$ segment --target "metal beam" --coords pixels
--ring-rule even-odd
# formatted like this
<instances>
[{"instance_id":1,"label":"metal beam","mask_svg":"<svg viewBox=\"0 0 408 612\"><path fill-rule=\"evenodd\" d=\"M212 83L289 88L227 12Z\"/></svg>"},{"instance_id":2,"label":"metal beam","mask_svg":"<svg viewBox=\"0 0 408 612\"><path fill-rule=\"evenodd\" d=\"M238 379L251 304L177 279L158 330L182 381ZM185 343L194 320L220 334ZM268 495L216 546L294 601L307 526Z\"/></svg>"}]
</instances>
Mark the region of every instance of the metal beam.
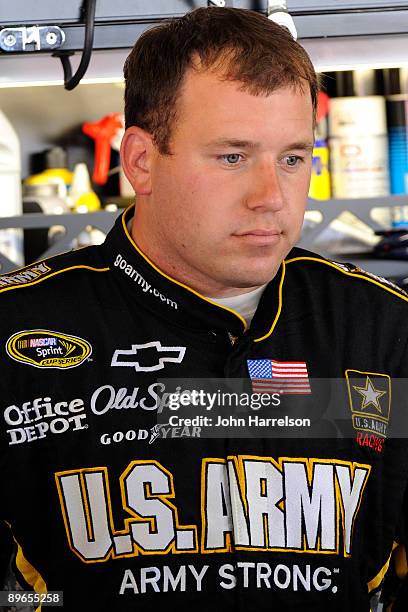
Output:
<instances>
[{"instance_id":1,"label":"metal beam","mask_svg":"<svg viewBox=\"0 0 408 612\"><path fill-rule=\"evenodd\" d=\"M404 33L408 32L408 7L406 3L395 0L374 0L357 2L349 0L287 0L288 9L293 17L300 38L322 38L340 36L356 36ZM98 0L96 12L94 49L124 49L131 48L136 40L145 30L166 19L179 17L196 8L208 6L208 0L157 0L150 2L138 0ZM76 52L82 50L84 39L84 27L81 14L82 0L73 0L63 3L57 3L53 0L37 0L33 3L22 0L0 0L0 29L15 26L26 27L46 24L59 26L65 34L65 41L60 50ZM267 14L268 0L229 0L226 4L234 7L254 10ZM45 51L27 50L26 53L40 53Z\"/></svg>"}]
</instances>

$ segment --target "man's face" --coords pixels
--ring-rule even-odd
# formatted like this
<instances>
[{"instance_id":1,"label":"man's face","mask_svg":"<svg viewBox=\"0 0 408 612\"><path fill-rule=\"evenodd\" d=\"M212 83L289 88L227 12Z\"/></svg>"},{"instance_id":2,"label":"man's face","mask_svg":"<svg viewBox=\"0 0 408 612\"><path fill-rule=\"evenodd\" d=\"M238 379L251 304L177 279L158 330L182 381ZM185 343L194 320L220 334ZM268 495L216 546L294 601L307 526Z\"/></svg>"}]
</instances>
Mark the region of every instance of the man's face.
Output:
<instances>
[{"instance_id":1,"label":"man's face","mask_svg":"<svg viewBox=\"0 0 408 612\"><path fill-rule=\"evenodd\" d=\"M281 263L300 235L310 178L313 140L312 102L309 91L301 92L288 87L282 88L267 96L255 96L240 89L241 83L221 80L214 72L188 70L178 102L178 119L172 129L170 148L172 155L163 157L155 148L151 169L152 191L144 211L147 234L143 239L154 261L169 274L208 296L242 294L238 289L260 286L273 278Z\"/></svg>"}]
</instances>

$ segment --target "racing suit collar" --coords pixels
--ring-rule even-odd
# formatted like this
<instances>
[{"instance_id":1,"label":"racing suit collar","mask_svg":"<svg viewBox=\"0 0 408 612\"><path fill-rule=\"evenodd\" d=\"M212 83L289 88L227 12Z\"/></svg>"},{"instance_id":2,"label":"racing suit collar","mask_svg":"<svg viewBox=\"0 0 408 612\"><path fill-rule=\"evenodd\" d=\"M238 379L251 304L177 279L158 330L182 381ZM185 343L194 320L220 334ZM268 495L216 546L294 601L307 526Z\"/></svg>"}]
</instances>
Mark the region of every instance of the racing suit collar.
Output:
<instances>
[{"instance_id":1,"label":"racing suit collar","mask_svg":"<svg viewBox=\"0 0 408 612\"><path fill-rule=\"evenodd\" d=\"M151 261L144 254L134 242L126 226L134 213L134 204L120 215L108 235L103 246L109 267L115 278L127 291L131 291L133 296L146 308L171 322L190 328L227 331L234 336L240 336L247 331L247 324L243 317L237 312L217 304L194 290L169 276L162 271ZM271 314L270 309L265 321L258 310L254 318L257 322L257 336L268 332L271 324ZM278 310L278 293L282 275L279 271L276 278L271 281L265 291L270 295L271 291L276 294L276 306Z\"/></svg>"}]
</instances>

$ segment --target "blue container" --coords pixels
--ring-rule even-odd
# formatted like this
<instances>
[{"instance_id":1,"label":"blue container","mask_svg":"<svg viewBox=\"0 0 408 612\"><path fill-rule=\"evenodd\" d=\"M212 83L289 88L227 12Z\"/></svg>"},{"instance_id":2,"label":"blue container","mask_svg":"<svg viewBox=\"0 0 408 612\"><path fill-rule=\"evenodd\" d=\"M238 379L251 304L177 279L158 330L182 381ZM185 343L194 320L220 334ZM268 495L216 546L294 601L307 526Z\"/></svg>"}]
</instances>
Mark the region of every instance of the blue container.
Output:
<instances>
[{"instance_id":1,"label":"blue container","mask_svg":"<svg viewBox=\"0 0 408 612\"><path fill-rule=\"evenodd\" d=\"M408 193L408 96L395 95L387 98L387 118L389 138L389 151L390 179L391 193L400 195Z\"/></svg>"}]
</instances>

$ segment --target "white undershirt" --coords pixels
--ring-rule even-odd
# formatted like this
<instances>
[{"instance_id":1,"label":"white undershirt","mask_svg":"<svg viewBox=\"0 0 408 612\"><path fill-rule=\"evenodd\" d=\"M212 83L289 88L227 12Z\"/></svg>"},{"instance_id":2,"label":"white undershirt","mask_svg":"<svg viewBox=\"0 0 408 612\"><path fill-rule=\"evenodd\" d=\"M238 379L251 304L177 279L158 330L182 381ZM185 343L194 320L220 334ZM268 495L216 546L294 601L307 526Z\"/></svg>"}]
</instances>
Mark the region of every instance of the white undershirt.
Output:
<instances>
[{"instance_id":1,"label":"white undershirt","mask_svg":"<svg viewBox=\"0 0 408 612\"><path fill-rule=\"evenodd\" d=\"M220 305L224 306L237 312L246 319L249 326L257 308L262 294L266 286L266 284L250 292L230 297L222 298L217 298L211 297L210 299Z\"/></svg>"}]
</instances>

